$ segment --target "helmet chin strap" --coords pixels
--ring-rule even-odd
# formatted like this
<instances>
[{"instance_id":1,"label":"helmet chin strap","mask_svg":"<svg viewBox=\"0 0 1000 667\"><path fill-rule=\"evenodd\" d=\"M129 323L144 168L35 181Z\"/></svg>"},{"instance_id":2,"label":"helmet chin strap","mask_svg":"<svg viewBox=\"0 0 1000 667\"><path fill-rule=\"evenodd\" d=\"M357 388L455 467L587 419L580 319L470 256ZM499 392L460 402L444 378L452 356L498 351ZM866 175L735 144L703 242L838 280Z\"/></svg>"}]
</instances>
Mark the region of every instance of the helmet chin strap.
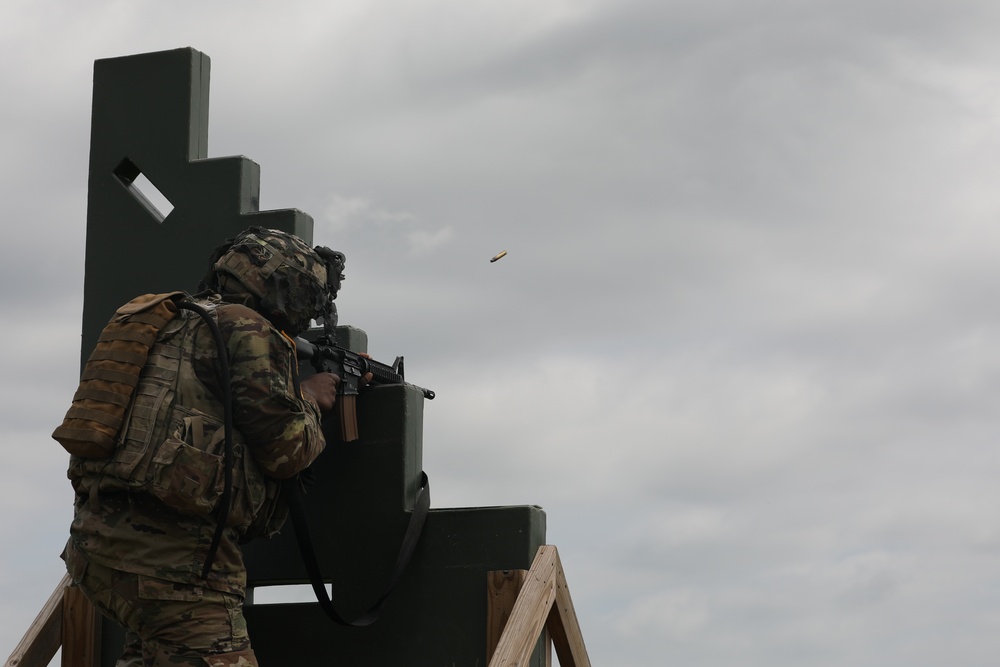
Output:
<instances>
[{"instance_id":1,"label":"helmet chin strap","mask_svg":"<svg viewBox=\"0 0 1000 667\"><path fill-rule=\"evenodd\" d=\"M328 336L332 336L334 331L338 324L339 318L336 305L330 300L327 308L323 315L323 321L324 335Z\"/></svg>"}]
</instances>

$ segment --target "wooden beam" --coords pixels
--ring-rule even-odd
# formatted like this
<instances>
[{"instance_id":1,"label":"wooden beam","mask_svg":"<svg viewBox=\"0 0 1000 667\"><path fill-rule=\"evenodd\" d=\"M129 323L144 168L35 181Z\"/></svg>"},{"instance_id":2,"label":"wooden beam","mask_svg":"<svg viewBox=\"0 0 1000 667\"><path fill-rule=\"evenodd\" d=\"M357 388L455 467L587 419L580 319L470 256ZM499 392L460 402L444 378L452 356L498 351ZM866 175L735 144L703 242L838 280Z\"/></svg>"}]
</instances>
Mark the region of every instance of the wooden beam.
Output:
<instances>
[{"instance_id":1,"label":"wooden beam","mask_svg":"<svg viewBox=\"0 0 1000 667\"><path fill-rule=\"evenodd\" d=\"M62 606L64 591L72 583L67 573L59 583L5 664L5 667L47 667L60 646L61 640Z\"/></svg>"},{"instance_id":2,"label":"wooden beam","mask_svg":"<svg viewBox=\"0 0 1000 667\"><path fill-rule=\"evenodd\" d=\"M522 667L526 665L543 630L556 599L555 573L558 561L557 553L554 547L546 545L540 548L530 569L512 610L508 621L492 658L489 662L489 667Z\"/></svg>"},{"instance_id":3,"label":"wooden beam","mask_svg":"<svg viewBox=\"0 0 1000 667\"><path fill-rule=\"evenodd\" d=\"M496 649L527 575L528 570L504 570L487 572L487 649L486 656L487 662L491 659Z\"/></svg>"},{"instance_id":4,"label":"wooden beam","mask_svg":"<svg viewBox=\"0 0 1000 667\"><path fill-rule=\"evenodd\" d=\"M76 586L70 586L65 589L62 610L62 667L98 667L100 660L100 641L101 617L80 589Z\"/></svg>"},{"instance_id":5,"label":"wooden beam","mask_svg":"<svg viewBox=\"0 0 1000 667\"><path fill-rule=\"evenodd\" d=\"M557 554L556 591L556 602L546 624L547 629L554 645L559 661L560 667L592 667L584 643L582 634L561 563Z\"/></svg>"}]
</instances>

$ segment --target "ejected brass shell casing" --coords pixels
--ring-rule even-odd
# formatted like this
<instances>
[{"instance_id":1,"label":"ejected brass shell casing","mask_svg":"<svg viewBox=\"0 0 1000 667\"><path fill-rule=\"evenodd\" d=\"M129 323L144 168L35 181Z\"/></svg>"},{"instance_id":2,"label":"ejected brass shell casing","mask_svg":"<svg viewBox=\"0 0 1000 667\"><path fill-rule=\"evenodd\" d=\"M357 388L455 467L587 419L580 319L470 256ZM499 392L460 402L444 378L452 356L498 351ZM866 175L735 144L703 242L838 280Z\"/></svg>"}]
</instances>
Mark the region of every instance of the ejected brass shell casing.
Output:
<instances>
[{"instance_id":1,"label":"ejected brass shell casing","mask_svg":"<svg viewBox=\"0 0 1000 667\"><path fill-rule=\"evenodd\" d=\"M492 258L490 261L491 263L495 262L503 257L507 254L507 250L503 250Z\"/></svg>"}]
</instances>

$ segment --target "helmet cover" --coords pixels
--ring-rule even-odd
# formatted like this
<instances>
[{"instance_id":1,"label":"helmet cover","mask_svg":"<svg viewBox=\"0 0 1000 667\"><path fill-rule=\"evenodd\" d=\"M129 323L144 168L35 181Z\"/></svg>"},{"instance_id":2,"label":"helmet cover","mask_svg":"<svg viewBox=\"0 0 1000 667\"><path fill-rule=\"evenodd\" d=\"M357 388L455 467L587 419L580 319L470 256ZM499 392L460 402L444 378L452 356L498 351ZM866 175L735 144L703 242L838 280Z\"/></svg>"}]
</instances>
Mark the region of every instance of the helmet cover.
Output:
<instances>
[{"instance_id":1,"label":"helmet cover","mask_svg":"<svg viewBox=\"0 0 1000 667\"><path fill-rule=\"evenodd\" d=\"M273 325L291 335L297 335L306 330L312 320L317 319L329 310L332 296L328 287L326 263L316 252L297 236L279 230L251 227L216 250L205 283L220 292L247 292L253 296L258 311L270 320ZM235 278L244 290L233 288L227 277Z\"/></svg>"}]
</instances>

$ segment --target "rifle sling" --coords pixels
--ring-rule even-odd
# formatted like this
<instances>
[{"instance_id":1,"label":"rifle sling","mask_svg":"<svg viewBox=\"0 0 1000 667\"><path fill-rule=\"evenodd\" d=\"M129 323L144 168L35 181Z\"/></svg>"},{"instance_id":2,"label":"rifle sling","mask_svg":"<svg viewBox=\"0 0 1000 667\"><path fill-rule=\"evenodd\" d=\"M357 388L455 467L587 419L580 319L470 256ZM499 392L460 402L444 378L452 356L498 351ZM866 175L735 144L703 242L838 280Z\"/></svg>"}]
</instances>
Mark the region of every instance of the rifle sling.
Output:
<instances>
[{"instance_id":1,"label":"rifle sling","mask_svg":"<svg viewBox=\"0 0 1000 667\"><path fill-rule=\"evenodd\" d=\"M405 572L421 534L430 506L429 480L425 472L421 472L421 487L417 494L411 516L404 534L398 556L386 587L372 606L358 618L352 621L344 620L334 607L323 580L306 519L301 482L297 477L287 481L284 486L298 546L314 592L321 607L333 622L343 626L364 627L372 624L379 618L382 606Z\"/></svg>"}]
</instances>

